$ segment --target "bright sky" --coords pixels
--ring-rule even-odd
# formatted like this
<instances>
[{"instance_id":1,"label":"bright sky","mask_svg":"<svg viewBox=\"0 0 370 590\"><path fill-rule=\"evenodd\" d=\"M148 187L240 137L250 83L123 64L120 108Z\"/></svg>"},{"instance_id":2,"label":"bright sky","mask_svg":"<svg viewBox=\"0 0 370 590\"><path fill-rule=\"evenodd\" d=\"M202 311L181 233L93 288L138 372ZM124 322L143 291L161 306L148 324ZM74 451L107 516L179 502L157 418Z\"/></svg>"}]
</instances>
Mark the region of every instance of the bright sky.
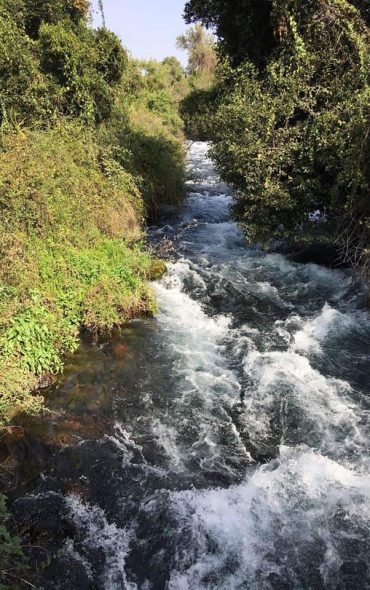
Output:
<instances>
[{"instance_id":1,"label":"bright sky","mask_svg":"<svg viewBox=\"0 0 370 590\"><path fill-rule=\"evenodd\" d=\"M187 58L186 52L176 49L176 37L187 29L182 17L186 0L103 0L106 24L107 28L118 34L126 48L137 58L153 58L161 60L167 56L176 55L185 66ZM92 0L94 22L94 26L101 26L101 19L97 0Z\"/></svg>"}]
</instances>

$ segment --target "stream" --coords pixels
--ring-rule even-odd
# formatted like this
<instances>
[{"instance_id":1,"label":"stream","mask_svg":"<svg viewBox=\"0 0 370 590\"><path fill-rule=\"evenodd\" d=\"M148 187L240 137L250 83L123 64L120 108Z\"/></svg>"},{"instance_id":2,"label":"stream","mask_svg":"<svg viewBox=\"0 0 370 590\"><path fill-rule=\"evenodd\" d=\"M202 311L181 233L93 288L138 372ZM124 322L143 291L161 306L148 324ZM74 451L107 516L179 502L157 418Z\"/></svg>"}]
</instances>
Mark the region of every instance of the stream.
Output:
<instances>
[{"instance_id":1,"label":"stream","mask_svg":"<svg viewBox=\"0 0 370 590\"><path fill-rule=\"evenodd\" d=\"M20 527L28 526L34 568L45 566L45 546L55 554L41 573L37 587L46 590L365 590L370 588L370 315L365 306L366 293L360 282L347 270L291 262L286 256L246 245L244 235L230 216L231 191L217 179L207 155L207 144L199 142L190 145L188 195L182 211L169 213L164 223L149 230L153 245L169 239L174 244L166 276L154 285L159 307L157 317L132 322L100 346L85 342L67 366L65 374L48 398L52 409L65 409L62 418L51 417L47 427L34 419L29 426L33 446L40 445L36 465L10 495L12 511ZM28 446L23 454L30 463Z\"/></svg>"}]
</instances>

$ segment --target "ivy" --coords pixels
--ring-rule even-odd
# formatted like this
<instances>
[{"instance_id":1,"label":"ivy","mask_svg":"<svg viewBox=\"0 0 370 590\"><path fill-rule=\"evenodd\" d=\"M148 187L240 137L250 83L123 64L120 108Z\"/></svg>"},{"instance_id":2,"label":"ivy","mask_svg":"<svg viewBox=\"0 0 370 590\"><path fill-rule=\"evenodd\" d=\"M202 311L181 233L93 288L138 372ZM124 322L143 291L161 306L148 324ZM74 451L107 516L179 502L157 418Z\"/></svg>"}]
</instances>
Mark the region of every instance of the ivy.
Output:
<instances>
[{"instance_id":1,"label":"ivy","mask_svg":"<svg viewBox=\"0 0 370 590\"><path fill-rule=\"evenodd\" d=\"M271 4L269 24L253 23L252 3L246 1L244 19L250 23L241 30L241 20L235 27L231 16L227 36L235 35L233 43L238 46L238 53L233 56L231 44L222 37L221 47L229 46L230 60L219 65L217 87L207 93L190 95L183 104L184 118L193 137L198 133L213 140L212 155L221 176L235 188L235 212L250 241L268 244L272 238L283 238L334 242L345 260L357 266L369 277L370 209L369 199L370 185L370 124L369 93L370 51L368 22L354 3L347 0L274 0ZM253 55L242 39L248 30L252 36L268 34L270 26L274 32L277 47L261 56L256 69L249 64ZM205 22L210 14L219 34L228 8L219 13L215 2L211 1L208 7L195 0L188 3L188 12ZM235 58L240 59L240 51L244 47L244 60L241 66L235 68ZM311 212L321 211L320 223L313 222Z\"/></svg>"}]
</instances>

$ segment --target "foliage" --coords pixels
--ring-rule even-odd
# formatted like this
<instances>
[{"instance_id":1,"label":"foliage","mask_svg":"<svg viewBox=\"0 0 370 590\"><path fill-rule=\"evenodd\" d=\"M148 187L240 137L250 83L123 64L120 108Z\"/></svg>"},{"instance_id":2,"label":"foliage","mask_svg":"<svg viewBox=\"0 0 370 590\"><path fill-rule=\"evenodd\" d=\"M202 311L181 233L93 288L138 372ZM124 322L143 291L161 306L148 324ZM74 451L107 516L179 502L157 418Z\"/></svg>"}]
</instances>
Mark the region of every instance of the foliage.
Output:
<instances>
[{"instance_id":1,"label":"foliage","mask_svg":"<svg viewBox=\"0 0 370 590\"><path fill-rule=\"evenodd\" d=\"M206 0L190 0L185 7L185 20L189 23L200 21L208 28L214 29L220 41L219 48L222 54L230 56L234 65L238 65L247 57L254 63L258 65L263 64L276 43L270 22L271 8L272 4L271 0Z\"/></svg>"},{"instance_id":2,"label":"foliage","mask_svg":"<svg viewBox=\"0 0 370 590\"><path fill-rule=\"evenodd\" d=\"M136 314L154 311L153 298L146 281L151 275L151 260L138 243L141 233L138 217L142 209L141 198L134 178L116 163L101 155L92 133L69 123L47 131L24 131L7 135L3 142L3 150L0 154L0 206L2 225L0 249L2 257L0 273L0 366L9 368L13 378L2 380L3 393L0 409L0 421L4 419L4 412L17 401L19 406L30 410L39 408L39 399L25 395L36 378L57 373L62 369L64 355L75 350L78 343L79 326L83 325L95 331L108 330Z\"/></svg>"},{"instance_id":3,"label":"foliage","mask_svg":"<svg viewBox=\"0 0 370 590\"><path fill-rule=\"evenodd\" d=\"M163 272L162 263L151 259L142 243L144 218L155 214L163 205L178 203L184 194L184 155L182 125L178 112L179 102L189 90L189 84L180 63L173 56L161 62L140 62L130 59L116 36L104 27L95 31L89 25L87 0L0 0L0 415L0 425L19 411L38 412L42 406L42 397L29 393L39 385L49 383L62 368L65 356L76 349L81 326L94 332L109 331L114 326L142 313L153 313L155 306L148 281Z\"/></svg>"},{"instance_id":4,"label":"foliage","mask_svg":"<svg viewBox=\"0 0 370 590\"><path fill-rule=\"evenodd\" d=\"M21 410L30 414L38 414L42 411L43 403L43 398L39 395L34 394L30 395L31 391L35 390L38 384L38 378L26 369L22 369L18 362L18 358L6 358L1 355L0 362L0 389L1 393L0 400L0 424L2 425L10 420L17 412Z\"/></svg>"},{"instance_id":5,"label":"foliage","mask_svg":"<svg viewBox=\"0 0 370 590\"><path fill-rule=\"evenodd\" d=\"M244 18L248 24L243 28L241 19L236 23L230 18L227 32L222 28L226 22L227 2L221 10L217 2L204 3L194 0L187 5L188 17L200 19L219 28L222 50L230 53L230 65L224 60L218 69L216 86L209 96L211 105L204 95L189 95L182 105L186 122L192 111L202 123L207 122L205 132L215 141L212 151L219 173L236 188L236 214L244 226L250 240L268 243L272 237L283 237L335 241L347 259L367 271L369 267L370 218L369 195L370 112L369 107L369 31L359 11L348 0L276 0L270 3L269 24L265 26L254 20L254 13L248 2L244 3ZM274 34L274 43L262 51L257 59L245 42L250 31L255 37L265 32ZM319 211L319 222L313 222L313 213Z\"/></svg>"},{"instance_id":6,"label":"foliage","mask_svg":"<svg viewBox=\"0 0 370 590\"><path fill-rule=\"evenodd\" d=\"M18 0L17 15L8 0L0 0L0 75L2 82L0 92L0 123L12 122L32 124L36 122L49 125L53 117L63 114L82 117L87 123L104 120L110 116L114 100L114 87L120 80L127 65L128 57L118 38L106 29L94 31L89 28L85 16L87 9L86 0L35 0Z\"/></svg>"},{"instance_id":7,"label":"foliage","mask_svg":"<svg viewBox=\"0 0 370 590\"><path fill-rule=\"evenodd\" d=\"M139 173L141 178L140 186L146 208L147 216L153 219L165 205L179 205L184 197L184 147L182 142L163 131L161 120L152 114L136 111L133 116L134 127L129 137L129 146L132 152L132 164Z\"/></svg>"},{"instance_id":8,"label":"foliage","mask_svg":"<svg viewBox=\"0 0 370 590\"><path fill-rule=\"evenodd\" d=\"M181 35L177 38L177 46L181 49L188 50L188 72L192 79L193 84L197 87L209 87L212 83L217 61L215 49L215 40L212 34L208 34L201 24L196 24L195 26L188 29L185 34Z\"/></svg>"},{"instance_id":9,"label":"foliage","mask_svg":"<svg viewBox=\"0 0 370 590\"><path fill-rule=\"evenodd\" d=\"M55 24L61 21L68 22L72 24L78 24L82 21L86 21L89 5L88 0L22 0L24 1L17 0L22 11L25 31L32 38L37 38L41 27L42 23Z\"/></svg>"},{"instance_id":10,"label":"foliage","mask_svg":"<svg viewBox=\"0 0 370 590\"><path fill-rule=\"evenodd\" d=\"M164 205L174 205L179 203L184 195L184 169L183 124L178 112L179 102L190 89L180 63L173 57L160 62L154 60L148 61L133 61L122 81L121 92L125 96L128 87L130 100L117 100L110 121L99 129L100 141L109 148L116 161L135 176L143 197L146 217L154 217Z\"/></svg>"},{"instance_id":11,"label":"foliage","mask_svg":"<svg viewBox=\"0 0 370 590\"><path fill-rule=\"evenodd\" d=\"M54 25L44 24L40 27L39 42L41 57L41 67L43 72L52 78L56 91L60 97L60 108L67 114L84 117L87 122L104 120L109 117L113 103L113 94L110 85L118 81L125 65L126 57L123 50L119 51L120 45L118 39L106 36L103 32L99 32L95 35L82 24L80 29L67 25L63 21ZM113 40L115 51L111 44ZM102 58L105 51L106 58Z\"/></svg>"},{"instance_id":12,"label":"foliage","mask_svg":"<svg viewBox=\"0 0 370 590\"><path fill-rule=\"evenodd\" d=\"M314 14L317 8L325 14L327 1L318 4L310 0L306 2L296 2L288 0L187 0L185 7L184 15L187 23L201 22L206 28L213 28L219 40L219 50L223 56L228 56L233 66L237 66L247 59L259 68L265 66L274 50L279 46L279 42L285 37L291 24L290 17L297 18L297 22L304 21L307 13ZM370 12L368 0L346 0L347 6L353 5L360 10L364 20L369 24Z\"/></svg>"},{"instance_id":13,"label":"foliage","mask_svg":"<svg viewBox=\"0 0 370 590\"><path fill-rule=\"evenodd\" d=\"M127 54L116 35L110 31L104 28L97 30L95 34L95 40L97 48L97 70L102 73L104 80L109 84L114 84L120 82L122 76L128 65L128 59Z\"/></svg>"},{"instance_id":14,"label":"foliage","mask_svg":"<svg viewBox=\"0 0 370 590\"><path fill-rule=\"evenodd\" d=\"M217 88L211 88L209 89L195 89L182 100L180 107L180 114L184 122L185 132L188 139L193 140L199 140L204 141L212 139L212 134L210 122L214 114L217 101Z\"/></svg>"},{"instance_id":15,"label":"foliage","mask_svg":"<svg viewBox=\"0 0 370 590\"><path fill-rule=\"evenodd\" d=\"M131 104L132 105L131 112L142 111L153 114L161 118L164 129L168 130L171 135L181 137L182 127L182 121L178 113L178 107L181 100L190 90L188 81L184 71L180 63L175 57L171 57L159 62L155 60L145 61L141 60L133 63L133 67L136 68L136 74L139 80Z\"/></svg>"},{"instance_id":16,"label":"foliage","mask_svg":"<svg viewBox=\"0 0 370 590\"><path fill-rule=\"evenodd\" d=\"M23 34L14 21L0 13L0 75L1 79L0 96L0 124L14 117L14 113L22 113L26 118L33 109L39 112L37 105L38 91L45 81L37 78L38 69L36 60L33 54L33 42Z\"/></svg>"},{"instance_id":17,"label":"foliage","mask_svg":"<svg viewBox=\"0 0 370 590\"><path fill-rule=\"evenodd\" d=\"M8 525L9 515L6 508L6 499L4 495L0 495L0 588L4 590L16 590L19 586L13 582L18 581L18 572L26 570L26 561L22 549L20 540L16 535L12 535L9 531Z\"/></svg>"}]
</instances>

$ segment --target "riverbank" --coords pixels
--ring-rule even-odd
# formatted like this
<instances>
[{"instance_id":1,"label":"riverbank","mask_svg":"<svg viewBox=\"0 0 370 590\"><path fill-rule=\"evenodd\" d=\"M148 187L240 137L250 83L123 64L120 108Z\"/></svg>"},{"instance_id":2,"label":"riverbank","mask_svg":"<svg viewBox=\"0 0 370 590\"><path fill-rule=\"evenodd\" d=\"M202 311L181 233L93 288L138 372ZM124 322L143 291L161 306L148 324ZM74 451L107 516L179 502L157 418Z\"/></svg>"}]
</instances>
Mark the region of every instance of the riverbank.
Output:
<instances>
[{"instance_id":1,"label":"riverbank","mask_svg":"<svg viewBox=\"0 0 370 590\"><path fill-rule=\"evenodd\" d=\"M106 332L132 318L154 312L155 306L154 297L148 283L164 267L150 256L143 243L144 236L142 228L143 201L134 178L122 169L114 170L107 176L99 165L99 149L92 136L77 125L64 124L49 131L26 131L10 134L4 139L0 162L2 177L2 248L0 314L0 362L1 386L0 421L4 421L18 410L36 411L40 409L41 399L28 393L37 386L49 383L62 369L65 356L77 349L81 326L95 333Z\"/></svg>"},{"instance_id":2,"label":"riverbank","mask_svg":"<svg viewBox=\"0 0 370 590\"><path fill-rule=\"evenodd\" d=\"M78 348L80 330L102 335L133 318L154 313L155 300L149 281L164 273L164 265L152 256L146 245L145 225L163 205L180 203L184 196L184 157L182 122L178 114L178 102L187 90L184 71L176 60L142 62L129 58L119 39L105 28L93 31L89 23L88 3L55 7L55 13L26 6L19 0L19 12L6 4L0 13L0 46L13 58L0 64L5 82L0 92L0 233L0 427L21 411L35 413L42 410L42 388L52 383L62 370L66 358Z\"/></svg>"}]
</instances>

